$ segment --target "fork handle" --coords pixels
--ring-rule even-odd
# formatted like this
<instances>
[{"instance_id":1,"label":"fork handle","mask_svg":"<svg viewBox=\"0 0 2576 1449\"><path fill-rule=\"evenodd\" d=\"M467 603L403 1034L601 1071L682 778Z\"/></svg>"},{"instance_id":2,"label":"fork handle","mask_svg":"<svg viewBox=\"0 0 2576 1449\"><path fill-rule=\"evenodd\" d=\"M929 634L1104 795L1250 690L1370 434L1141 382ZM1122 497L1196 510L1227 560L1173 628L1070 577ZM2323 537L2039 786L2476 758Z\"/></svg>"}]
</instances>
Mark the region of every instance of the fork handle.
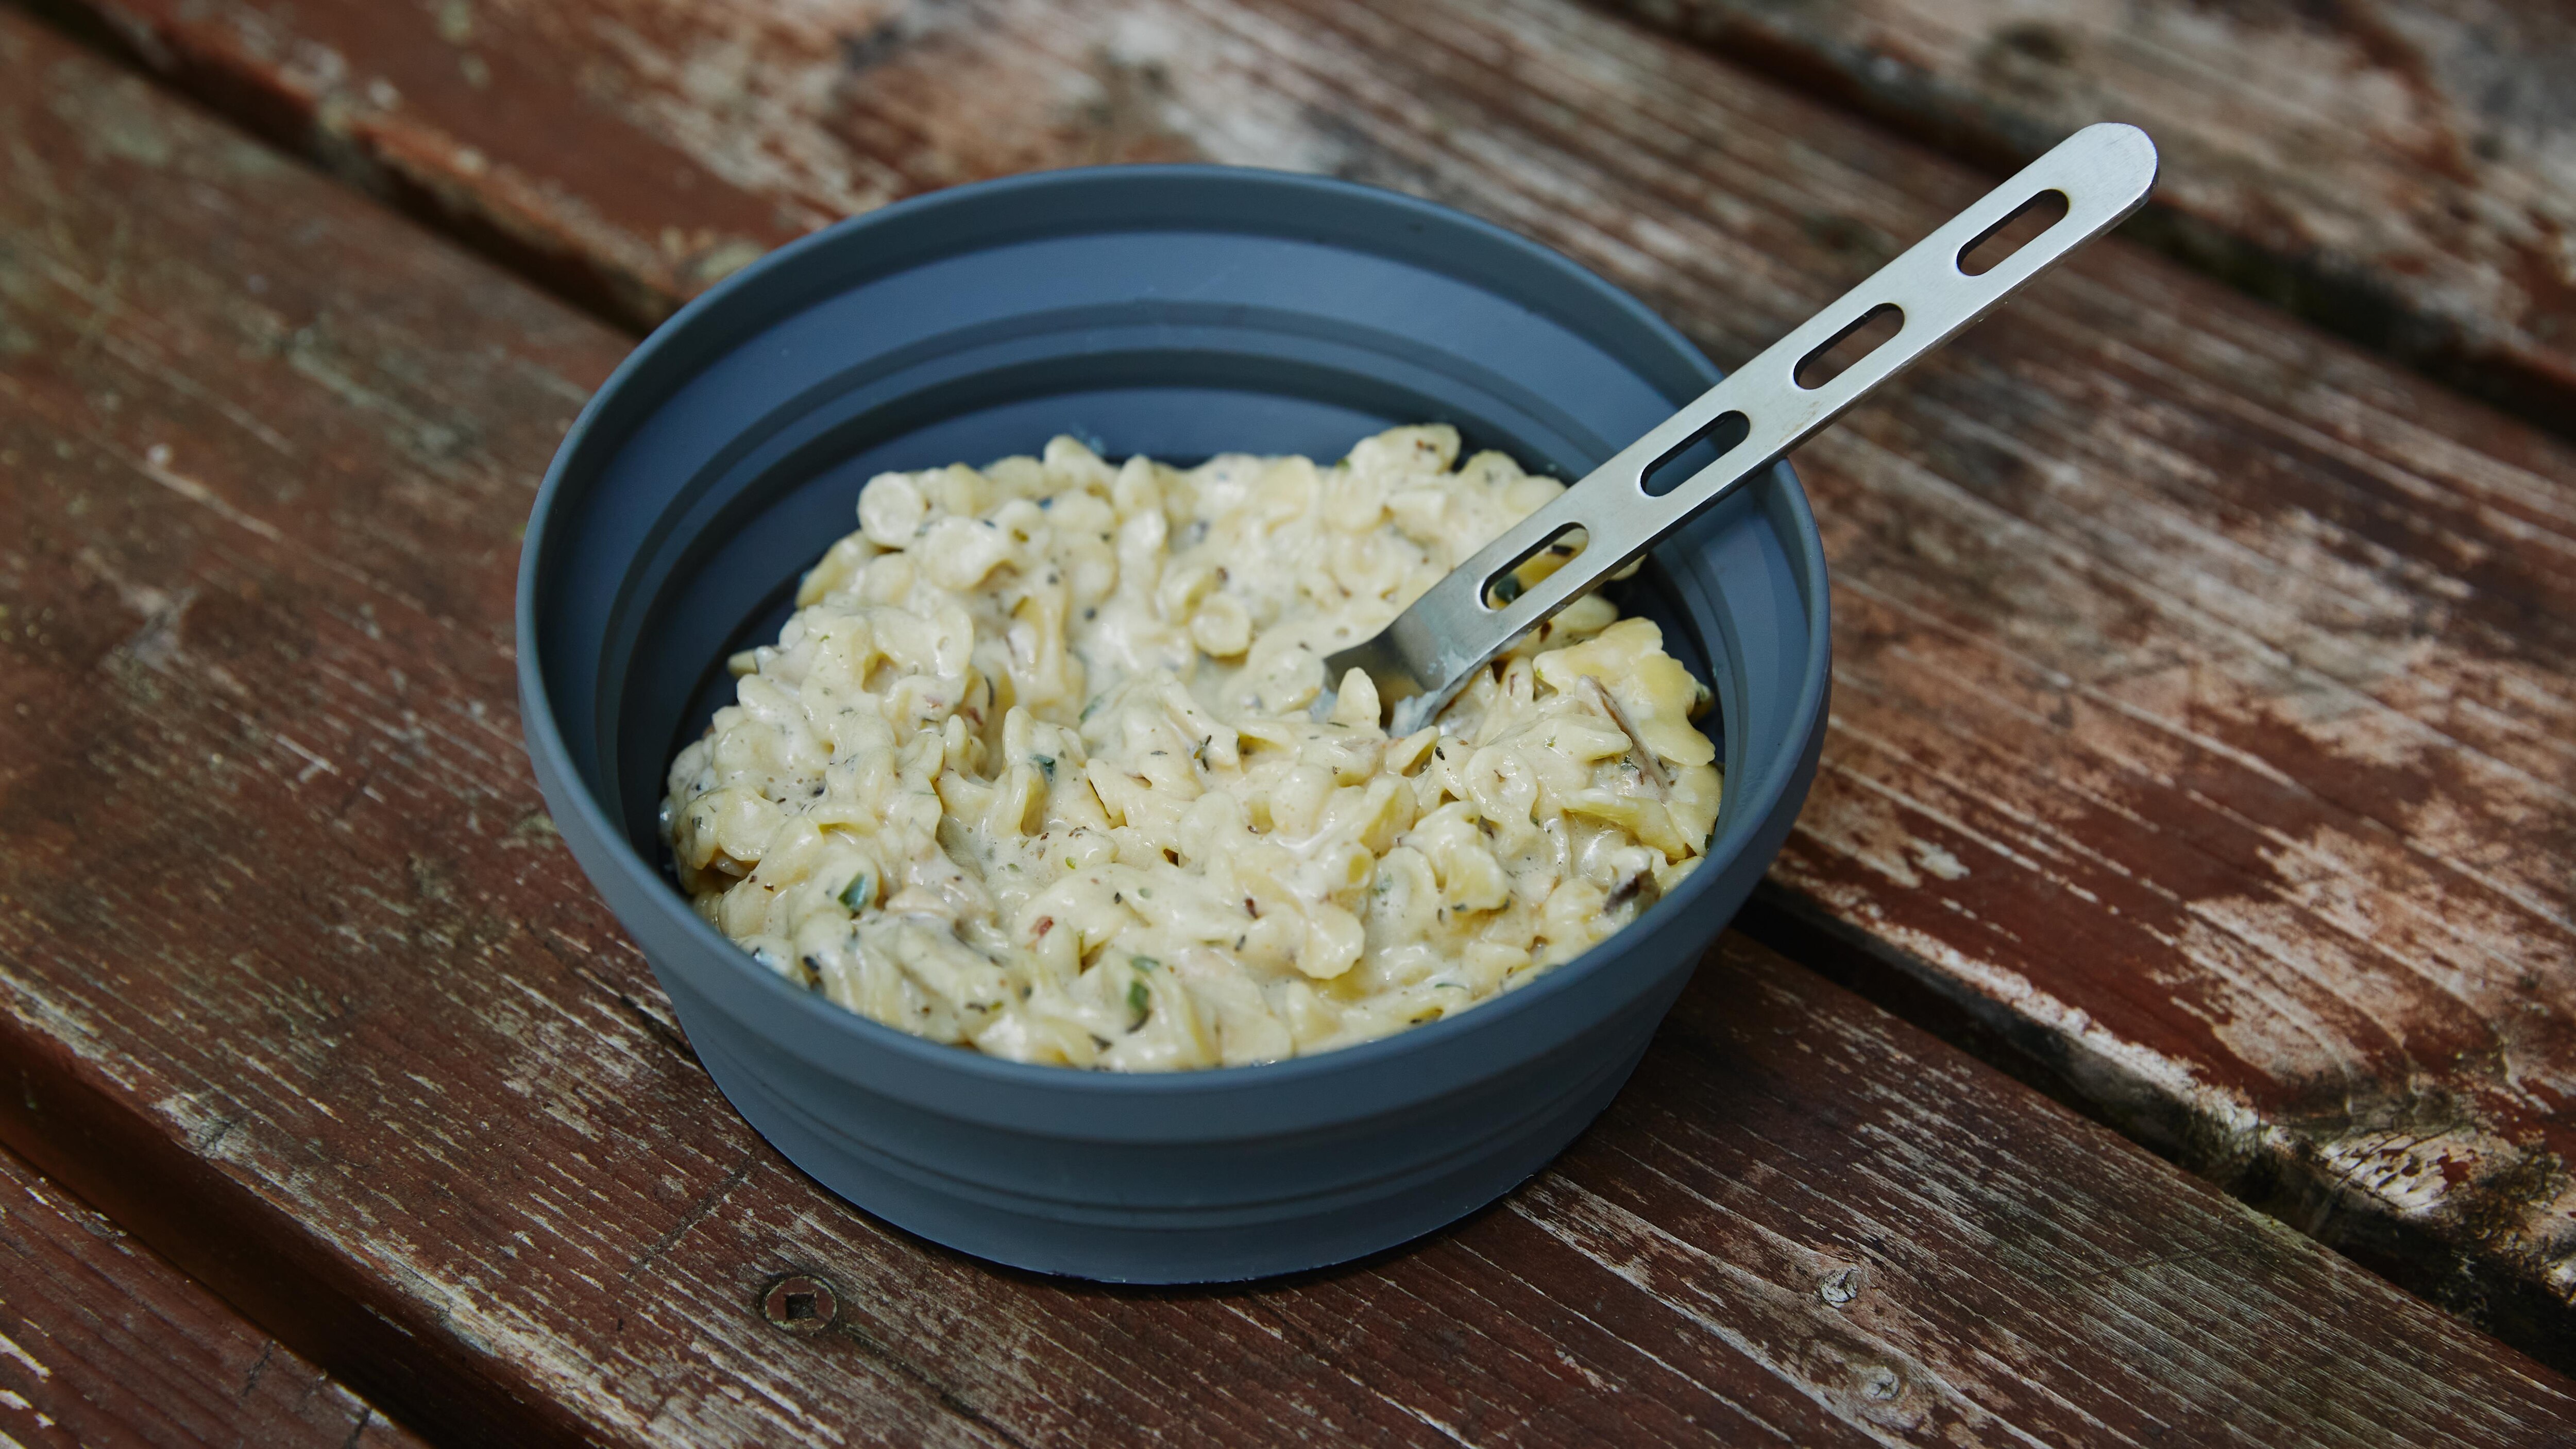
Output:
<instances>
[{"instance_id":1,"label":"fork handle","mask_svg":"<svg viewBox=\"0 0 2576 1449\"><path fill-rule=\"evenodd\" d=\"M2146 133L2130 125L2104 122L2079 130L1517 524L1421 596L1388 628L1389 642L1411 659L1432 661L1430 670L1415 672L1439 706L1472 671L1851 407L2144 203L2157 173L2157 153ZM1974 246L2051 190L2064 196L2066 214L1992 268L1971 276L1960 264ZM1888 306L1902 313L1898 332L1837 375L1811 389L1796 379L1801 366ZM1645 492L1645 480L1656 466L1724 423L1734 432L1730 413L1742 417L1742 435L1718 459L1660 496ZM1574 526L1586 531L1586 546L1557 571L1497 608L1487 600L1495 582Z\"/></svg>"}]
</instances>

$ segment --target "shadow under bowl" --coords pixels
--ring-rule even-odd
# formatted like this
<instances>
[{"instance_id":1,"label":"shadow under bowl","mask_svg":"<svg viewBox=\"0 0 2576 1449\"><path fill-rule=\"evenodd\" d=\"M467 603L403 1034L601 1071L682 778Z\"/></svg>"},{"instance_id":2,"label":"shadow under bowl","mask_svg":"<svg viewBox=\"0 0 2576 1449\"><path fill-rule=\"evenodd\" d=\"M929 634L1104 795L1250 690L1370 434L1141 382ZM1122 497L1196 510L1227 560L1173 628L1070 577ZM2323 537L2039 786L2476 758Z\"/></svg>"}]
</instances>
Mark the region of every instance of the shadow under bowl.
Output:
<instances>
[{"instance_id":1,"label":"shadow under bowl","mask_svg":"<svg viewBox=\"0 0 2576 1449\"><path fill-rule=\"evenodd\" d=\"M1097 1073L996 1060L882 1027L778 978L698 918L671 880L656 820L669 760L731 695L727 654L776 637L801 572L854 524L856 494L872 474L1036 452L1056 433L1184 465L1225 450L1338 457L1357 439L1392 425L1441 420L1534 470L1574 480L1719 376L1687 341L1626 294L1546 248L1447 209L1367 187L1279 173L1191 165L1056 172L968 186L879 210L780 249L695 301L636 350L591 402L559 450L528 524L518 603L519 676L528 746L547 803L573 854L647 956L701 1060L742 1116L800 1168L862 1208L942 1244L1018 1267L1118 1282L1215 1282L1314 1268L1404 1242L1475 1210L1538 1169L1608 1105L1695 965L1780 848L1814 775L1827 694L1826 584L1819 537L1794 473L1778 463L1659 547L1613 599L1660 624L1670 650L1714 686L1726 791L1706 862L1636 922L1584 956L1468 1012L1369 1044L1275 1064L1157 1075Z\"/></svg>"}]
</instances>

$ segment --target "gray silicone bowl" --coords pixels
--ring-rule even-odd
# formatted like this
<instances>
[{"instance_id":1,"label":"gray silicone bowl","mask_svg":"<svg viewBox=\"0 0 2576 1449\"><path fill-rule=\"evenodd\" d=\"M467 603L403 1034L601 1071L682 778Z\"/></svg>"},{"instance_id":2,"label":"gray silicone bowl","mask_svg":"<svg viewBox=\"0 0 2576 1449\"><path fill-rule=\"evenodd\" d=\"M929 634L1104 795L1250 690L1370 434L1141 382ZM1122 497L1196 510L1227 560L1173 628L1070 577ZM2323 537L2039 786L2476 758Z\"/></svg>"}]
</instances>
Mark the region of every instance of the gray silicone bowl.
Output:
<instances>
[{"instance_id":1,"label":"gray silicone bowl","mask_svg":"<svg viewBox=\"0 0 2576 1449\"><path fill-rule=\"evenodd\" d=\"M1570 481L1717 378L1693 346L1631 298L1546 248L1423 201L1330 180L1205 166L1052 172L960 188L881 210L781 249L687 307L628 358L574 425L544 482L528 527L518 602L519 671L528 746L546 799L572 851L654 966L700 1059L745 1118L798 1166L857 1205L937 1242L1015 1266L1109 1280L1171 1283L1256 1277L1344 1261L1436 1229L1497 1197L1558 1153L1611 1100L1694 966L1780 847L1816 769L1827 688L1826 586L1819 539L1797 480L1783 463L1657 549L1617 602L1659 620L1674 651L1716 686L1726 790L1708 862L1639 921L1584 957L1476 1010L1365 1046L1267 1066L1132 1076L1013 1064L893 1032L779 980L695 916L669 878L655 816L667 761L730 693L725 655L776 635L798 574L853 525L856 494L872 473L1037 451L1056 432L1181 463L1230 449L1333 457L1385 425L1436 419Z\"/></svg>"}]
</instances>

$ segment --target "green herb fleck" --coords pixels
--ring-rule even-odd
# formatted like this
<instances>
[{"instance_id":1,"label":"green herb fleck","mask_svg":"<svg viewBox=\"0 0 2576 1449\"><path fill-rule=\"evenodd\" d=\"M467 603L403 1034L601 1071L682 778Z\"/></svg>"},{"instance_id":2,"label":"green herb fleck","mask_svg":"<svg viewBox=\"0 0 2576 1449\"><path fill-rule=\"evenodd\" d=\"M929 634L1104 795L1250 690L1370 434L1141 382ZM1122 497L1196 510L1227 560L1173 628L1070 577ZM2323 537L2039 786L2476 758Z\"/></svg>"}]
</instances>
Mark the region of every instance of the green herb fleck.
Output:
<instances>
[{"instance_id":1,"label":"green herb fleck","mask_svg":"<svg viewBox=\"0 0 2576 1449\"><path fill-rule=\"evenodd\" d=\"M1079 717L1080 721L1087 721L1094 714L1105 699L1105 695L1092 698L1084 707Z\"/></svg>"},{"instance_id":2,"label":"green herb fleck","mask_svg":"<svg viewBox=\"0 0 2576 1449\"><path fill-rule=\"evenodd\" d=\"M1056 761L1052 756L1033 755L1030 760L1041 772L1047 781L1051 782L1055 779Z\"/></svg>"},{"instance_id":3,"label":"green herb fleck","mask_svg":"<svg viewBox=\"0 0 2576 1449\"><path fill-rule=\"evenodd\" d=\"M1127 995L1127 1000L1131 1010L1137 1014L1138 1026L1150 1013L1150 990L1142 979L1131 982Z\"/></svg>"},{"instance_id":4,"label":"green herb fleck","mask_svg":"<svg viewBox=\"0 0 2576 1449\"><path fill-rule=\"evenodd\" d=\"M847 909L854 913L864 910L871 901L870 879L866 872L861 872L853 877L839 894L838 900Z\"/></svg>"},{"instance_id":5,"label":"green herb fleck","mask_svg":"<svg viewBox=\"0 0 2576 1449\"><path fill-rule=\"evenodd\" d=\"M1524 586L1516 573L1505 575L1495 581L1491 591L1494 602L1498 605L1506 605L1516 600L1524 591Z\"/></svg>"},{"instance_id":6,"label":"green herb fleck","mask_svg":"<svg viewBox=\"0 0 2576 1449\"><path fill-rule=\"evenodd\" d=\"M1160 963L1153 958L1141 955L1131 957L1131 965L1139 971L1150 971L1158 968Z\"/></svg>"},{"instance_id":7,"label":"green herb fleck","mask_svg":"<svg viewBox=\"0 0 2576 1449\"><path fill-rule=\"evenodd\" d=\"M1152 893L1149 887L1145 887L1140 885L1138 891L1140 898L1151 899Z\"/></svg>"}]
</instances>

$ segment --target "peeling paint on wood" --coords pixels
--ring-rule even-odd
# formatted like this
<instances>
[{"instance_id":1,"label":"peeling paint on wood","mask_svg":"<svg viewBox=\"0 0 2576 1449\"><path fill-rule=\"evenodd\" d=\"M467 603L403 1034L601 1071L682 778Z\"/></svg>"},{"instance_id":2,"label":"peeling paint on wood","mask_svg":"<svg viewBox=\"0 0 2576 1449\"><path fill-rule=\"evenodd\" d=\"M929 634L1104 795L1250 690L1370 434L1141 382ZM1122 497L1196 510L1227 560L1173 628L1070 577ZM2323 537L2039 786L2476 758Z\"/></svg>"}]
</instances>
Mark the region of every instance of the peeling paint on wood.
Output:
<instances>
[{"instance_id":1,"label":"peeling paint on wood","mask_svg":"<svg viewBox=\"0 0 2576 1449\"><path fill-rule=\"evenodd\" d=\"M17 1078L0 1098L0 1132L236 1299L298 1326L297 1346L429 1430L518 1441L1031 1443L1097 1437L1442 1443L1927 1442L1932 1435L2366 1445L2395 1423L2433 1443L2528 1443L2576 1408L2566 1381L1738 937L1712 958L1627 1095L1563 1163L1506 1203L1420 1245L1353 1268L1248 1290L1161 1293L1060 1284L992 1270L886 1228L821 1193L748 1133L685 1050L650 977L546 827L518 750L508 643L515 532L556 435L627 342L0 14L0 297L25 346L0 359L0 789L0 1042ZM782 1335L761 1308L773 1283L800 1273L833 1286L830 1332ZM1897 844L1923 892L1997 878L1979 845L1906 822L1964 866ZM2531 491L2458 416L2425 440L2488 470L2489 492ZM1433 150L1423 176L1464 192L1474 170ZM1399 139L1376 81L1348 109ZM1489 210L1555 215L1499 187ZM1933 166L1914 185L1966 187Z\"/></svg>"},{"instance_id":2,"label":"peeling paint on wood","mask_svg":"<svg viewBox=\"0 0 2576 1449\"><path fill-rule=\"evenodd\" d=\"M1881 0L1823 5L1760 0L1610 0L1605 7L1700 41L1722 56L1876 115L1983 165L2018 167L2076 128L2104 118L2136 122L2154 133L2166 158L2155 208L2131 230L2173 256L2566 432L2576 401L2576 116L2566 79L2576 65L2576 14L2562 5L2489 0L2383 0L2367 4L2012 3L2008 0Z\"/></svg>"},{"instance_id":3,"label":"peeling paint on wood","mask_svg":"<svg viewBox=\"0 0 2576 1449\"><path fill-rule=\"evenodd\" d=\"M1945 991L2076 1084L2108 1118L2187 1164L2563 1364L2576 1363L2576 1210L2565 1104L2576 1091L2576 756L2576 453L2125 245L2104 245L1800 454L1836 571L1837 716L1816 798L1776 875L1800 900ZM1543 0L1378 7L1341 0L1126 0L661 7L611 0L479 5L461 30L536 78L450 96L458 49L395 44L433 12L263 0L101 0L175 74L215 70L337 127L377 161L502 225L529 196L545 216L603 218L613 245L562 220L560 238L657 310L689 294L696 236L769 244L833 214L928 186L1035 166L1182 156L1333 172L1459 204L1558 246L1644 295L1725 363L1741 359L1982 189L1978 176L1779 87L1618 21ZM485 112L505 102L553 119L511 128Z\"/></svg>"},{"instance_id":4,"label":"peeling paint on wood","mask_svg":"<svg viewBox=\"0 0 2576 1449\"><path fill-rule=\"evenodd\" d=\"M7 1153L0 1151L0 1436L24 1449L131 1449L152 1445L236 1443L291 1449L415 1449L421 1442L300 1356L253 1326L130 1236Z\"/></svg>"}]
</instances>

